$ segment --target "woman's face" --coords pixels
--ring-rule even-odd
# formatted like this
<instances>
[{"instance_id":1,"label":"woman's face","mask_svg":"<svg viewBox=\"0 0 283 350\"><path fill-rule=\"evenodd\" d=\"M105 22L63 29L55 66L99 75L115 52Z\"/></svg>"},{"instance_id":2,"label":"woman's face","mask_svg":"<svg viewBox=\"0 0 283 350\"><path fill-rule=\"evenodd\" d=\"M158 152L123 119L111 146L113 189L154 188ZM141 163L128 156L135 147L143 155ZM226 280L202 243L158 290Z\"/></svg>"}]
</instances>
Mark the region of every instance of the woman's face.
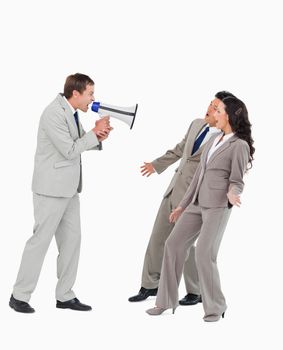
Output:
<instances>
[{"instance_id":1,"label":"woman's face","mask_svg":"<svg viewBox=\"0 0 283 350\"><path fill-rule=\"evenodd\" d=\"M225 110L225 106L223 102L221 100L218 105L214 114L214 115L216 122L216 127L224 131L230 128L229 120L228 115Z\"/></svg>"}]
</instances>

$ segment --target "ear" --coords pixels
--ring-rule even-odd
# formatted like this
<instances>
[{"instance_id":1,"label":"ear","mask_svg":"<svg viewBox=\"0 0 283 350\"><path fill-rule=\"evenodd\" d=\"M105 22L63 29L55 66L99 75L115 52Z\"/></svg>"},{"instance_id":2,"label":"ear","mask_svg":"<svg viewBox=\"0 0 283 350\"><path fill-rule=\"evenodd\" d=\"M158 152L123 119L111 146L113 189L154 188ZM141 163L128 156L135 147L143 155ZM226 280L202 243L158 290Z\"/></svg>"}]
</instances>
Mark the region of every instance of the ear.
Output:
<instances>
[{"instance_id":1,"label":"ear","mask_svg":"<svg viewBox=\"0 0 283 350\"><path fill-rule=\"evenodd\" d=\"M73 97L77 98L80 94L79 93L77 90L73 90Z\"/></svg>"}]
</instances>

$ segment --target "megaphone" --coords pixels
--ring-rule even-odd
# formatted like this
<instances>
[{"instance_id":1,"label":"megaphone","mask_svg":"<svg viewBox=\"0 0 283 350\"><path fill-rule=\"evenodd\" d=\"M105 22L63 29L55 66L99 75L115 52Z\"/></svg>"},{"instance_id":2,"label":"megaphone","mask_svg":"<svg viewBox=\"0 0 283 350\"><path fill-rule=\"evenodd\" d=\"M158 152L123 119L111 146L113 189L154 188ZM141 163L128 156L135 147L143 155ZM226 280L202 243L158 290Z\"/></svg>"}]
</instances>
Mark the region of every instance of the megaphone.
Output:
<instances>
[{"instance_id":1,"label":"megaphone","mask_svg":"<svg viewBox=\"0 0 283 350\"><path fill-rule=\"evenodd\" d=\"M91 105L91 110L100 114L101 115L108 115L112 117L116 118L126 123L130 126L130 129L132 129L134 123L137 110L138 106L138 103L134 106L130 107L119 107L99 102L93 102L92 107Z\"/></svg>"}]
</instances>

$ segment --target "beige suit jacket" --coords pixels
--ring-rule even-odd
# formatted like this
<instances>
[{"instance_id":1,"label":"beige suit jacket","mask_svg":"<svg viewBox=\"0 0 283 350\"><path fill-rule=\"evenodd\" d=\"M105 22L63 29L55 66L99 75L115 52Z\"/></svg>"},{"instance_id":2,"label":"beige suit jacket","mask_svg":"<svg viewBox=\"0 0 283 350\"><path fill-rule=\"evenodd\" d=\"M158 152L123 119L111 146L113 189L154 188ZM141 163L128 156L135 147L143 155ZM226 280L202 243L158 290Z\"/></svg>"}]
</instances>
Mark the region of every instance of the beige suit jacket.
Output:
<instances>
[{"instance_id":1,"label":"beige suit jacket","mask_svg":"<svg viewBox=\"0 0 283 350\"><path fill-rule=\"evenodd\" d=\"M240 194L243 190L244 186L243 177L246 170L249 159L249 147L246 141L243 140L234 135L229 139L220 147L214 152L208 162L206 161L208 153L216 136L215 136L210 139L206 145L202 154L200 162L190 186L187 191L179 206L185 208L191 203L198 204L202 207L210 208L227 207L228 203L227 193L232 187L235 194Z\"/></svg>"},{"instance_id":2,"label":"beige suit jacket","mask_svg":"<svg viewBox=\"0 0 283 350\"><path fill-rule=\"evenodd\" d=\"M57 197L71 197L77 192L80 179L80 154L85 151L91 149L101 149L101 145L93 131L85 132L79 122L80 133L81 137L79 137L76 123L71 109L62 95L58 94L54 101L44 110L40 120L37 139L37 145L34 162L34 170L32 184L32 190L34 193Z\"/></svg>"},{"instance_id":3,"label":"beige suit jacket","mask_svg":"<svg viewBox=\"0 0 283 350\"><path fill-rule=\"evenodd\" d=\"M203 127L207 123L202 119L195 119L191 124L183 140L179 143L171 150L169 150L163 155L152 162L153 166L158 174L162 173L168 167L172 164L181 159L180 165L175 171L175 173L167 189L164 194L166 198L170 193L173 206L176 206L182 199L191 181L199 163L201 154L204 146L201 146L198 151L191 155L192 149L196 138Z\"/></svg>"}]
</instances>

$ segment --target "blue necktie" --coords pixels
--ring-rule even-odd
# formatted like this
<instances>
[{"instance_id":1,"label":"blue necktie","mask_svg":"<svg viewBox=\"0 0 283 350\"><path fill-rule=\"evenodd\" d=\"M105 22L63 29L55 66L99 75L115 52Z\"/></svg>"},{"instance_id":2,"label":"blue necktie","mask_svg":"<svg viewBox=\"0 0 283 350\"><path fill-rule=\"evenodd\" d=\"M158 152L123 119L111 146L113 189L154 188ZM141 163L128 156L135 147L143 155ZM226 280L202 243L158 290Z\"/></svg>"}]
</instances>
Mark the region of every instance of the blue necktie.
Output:
<instances>
[{"instance_id":1,"label":"blue necktie","mask_svg":"<svg viewBox=\"0 0 283 350\"><path fill-rule=\"evenodd\" d=\"M194 143L194 144L192 151L192 155L198 150L201 144L209 130L209 129L208 125L204 130L197 138Z\"/></svg>"},{"instance_id":2,"label":"blue necktie","mask_svg":"<svg viewBox=\"0 0 283 350\"><path fill-rule=\"evenodd\" d=\"M80 135L79 123L78 118L78 113L77 110L74 114L75 121L77 126L79 137Z\"/></svg>"}]
</instances>

